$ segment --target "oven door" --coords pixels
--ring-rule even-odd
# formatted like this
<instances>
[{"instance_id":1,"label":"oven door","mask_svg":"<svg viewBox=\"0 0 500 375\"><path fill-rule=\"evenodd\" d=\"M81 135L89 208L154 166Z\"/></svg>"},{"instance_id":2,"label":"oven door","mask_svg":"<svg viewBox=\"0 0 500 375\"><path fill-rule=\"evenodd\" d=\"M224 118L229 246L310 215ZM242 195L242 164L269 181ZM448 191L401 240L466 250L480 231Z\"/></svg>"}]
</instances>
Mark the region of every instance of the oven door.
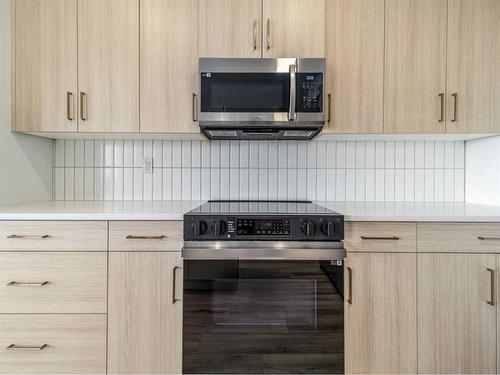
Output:
<instances>
[{"instance_id":1,"label":"oven door","mask_svg":"<svg viewBox=\"0 0 500 375\"><path fill-rule=\"evenodd\" d=\"M343 299L332 282L331 267L337 265L337 261L257 259L213 259L209 260L184 260L183 373L342 373L344 368L344 332Z\"/></svg>"}]
</instances>

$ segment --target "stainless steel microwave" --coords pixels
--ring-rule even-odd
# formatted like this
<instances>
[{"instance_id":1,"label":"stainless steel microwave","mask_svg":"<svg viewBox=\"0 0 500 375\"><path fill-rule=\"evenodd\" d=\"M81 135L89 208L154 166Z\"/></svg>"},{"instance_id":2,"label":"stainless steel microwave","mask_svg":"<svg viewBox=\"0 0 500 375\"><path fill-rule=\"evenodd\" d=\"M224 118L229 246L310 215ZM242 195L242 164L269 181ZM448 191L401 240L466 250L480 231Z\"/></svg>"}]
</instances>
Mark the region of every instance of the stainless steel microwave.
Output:
<instances>
[{"instance_id":1,"label":"stainless steel microwave","mask_svg":"<svg viewBox=\"0 0 500 375\"><path fill-rule=\"evenodd\" d=\"M324 123L324 98L325 60L321 58L280 58L276 59L244 58L200 58L199 63L199 86L200 98L198 104L198 118L202 133L211 139L273 139L304 140L314 138L321 130Z\"/></svg>"}]
</instances>

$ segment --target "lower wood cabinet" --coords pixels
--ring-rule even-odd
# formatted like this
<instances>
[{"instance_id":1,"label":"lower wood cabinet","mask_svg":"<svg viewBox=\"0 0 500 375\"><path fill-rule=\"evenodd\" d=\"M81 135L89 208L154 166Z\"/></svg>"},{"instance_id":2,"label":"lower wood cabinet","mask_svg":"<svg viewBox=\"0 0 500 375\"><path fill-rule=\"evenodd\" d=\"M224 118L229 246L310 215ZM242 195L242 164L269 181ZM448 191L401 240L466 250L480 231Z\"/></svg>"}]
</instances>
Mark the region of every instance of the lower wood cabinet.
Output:
<instances>
[{"instance_id":1,"label":"lower wood cabinet","mask_svg":"<svg viewBox=\"0 0 500 375\"><path fill-rule=\"evenodd\" d=\"M496 373L497 347L497 312L495 290L495 277L496 255L488 254L427 254L417 255L418 282L418 373Z\"/></svg>"},{"instance_id":2,"label":"lower wood cabinet","mask_svg":"<svg viewBox=\"0 0 500 375\"><path fill-rule=\"evenodd\" d=\"M182 298L183 288L182 263L180 252L111 252L109 256L108 303L108 373L117 374L153 374L182 373Z\"/></svg>"},{"instance_id":3,"label":"lower wood cabinet","mask_svg":"<svg viewBox=\"0 0 500 375\"><path fill-rule=\"evenodd\" d=\"M346 373L417 373L417 299L416 254L390 253L349 253L345 263L345 367Z\"/></svg>"}]
</instances>

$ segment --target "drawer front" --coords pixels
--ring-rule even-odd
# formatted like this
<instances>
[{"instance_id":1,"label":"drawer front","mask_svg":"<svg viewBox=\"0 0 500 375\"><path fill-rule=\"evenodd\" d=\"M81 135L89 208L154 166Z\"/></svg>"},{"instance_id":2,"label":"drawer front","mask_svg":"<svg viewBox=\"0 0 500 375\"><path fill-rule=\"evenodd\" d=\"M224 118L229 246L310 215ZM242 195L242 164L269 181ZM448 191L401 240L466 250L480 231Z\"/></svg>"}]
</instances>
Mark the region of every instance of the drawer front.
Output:
<instances>
[{"instance_id":1,"label":"drawer front","mask_svg":"<svg viewBox=\"0 0 500 375\"><path fill-rule=\"evenodd\" d=\"M421 252L500 252L500 223L419 223L418 228L417 249Z\"/></svg>"},{"instance_id":2,"label":"drawer front","mask_svg":"<svg viewBox=\"0 0 500 375\"><path fill-rule=\"evenodd\" d=\"M386 222L382 223L374 222L350 222L345 224L345 238L344 242L345 248L349 251L372 252L416 252L416 223L402 223Z\"/></svg>"},{"instance_id":3,"label":"drawer front","mask_svg":"<svg viewBox=\"0 0 500 375\"><path fill-rule=\"evenodd\" d=\"M0 313L106 313L107 279L107 254L103 252L64 253L42 252L0 252Z\"/></svg>"},{"instance_id":4,"label":"drawer front","mask_svg":"<svg viewBox=\"0 0 500 375\"><path fill-rule=\"evenodd\" d=\"M107 251L107 222L99 221L86 221L82 222L78 221L0 221L0 251Z\"/></svg>"},{"instance_id":5,"label":"drawer front","mask_svg":"<svg viewBox=\"0 0 500 375\"><path fill-rule=\"evenodd\" d=\"M180 251L183 244L183 222L179 221L116 221L109 223L109 247L110 251Z\"/></svg>"},{"instance_id":6,"label":"drawer front","mask_svg":"<svg viewBox=\"0 0 500 375\"><path fill-rule=\"evenodd\" d=\"M79 374L90 373L95 374L106 372L106 315L102 314L89 315L83 314L70 315L62 314L12 314L8 315L0 315L0 374L53 374L64 373Z\"/></svg>"}]
</instances>

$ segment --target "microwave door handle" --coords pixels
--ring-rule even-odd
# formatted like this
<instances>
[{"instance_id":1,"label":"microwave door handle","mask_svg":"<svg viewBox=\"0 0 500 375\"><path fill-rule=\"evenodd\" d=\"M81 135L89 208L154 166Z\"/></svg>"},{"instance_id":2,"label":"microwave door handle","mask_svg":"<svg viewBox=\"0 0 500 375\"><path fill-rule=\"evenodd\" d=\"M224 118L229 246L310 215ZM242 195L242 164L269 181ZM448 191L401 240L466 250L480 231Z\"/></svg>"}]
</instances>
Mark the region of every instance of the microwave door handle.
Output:
<instances>
[{"instance_id":1,"label":"microwave door handle","mask_svg":"<svg viewBox=\"0 0 500 375\"><path fill-rule=\"evenodd\" d=\"M296 65L293 64L289 66L290 80L290 100L289 105L288 120L293 122L296 118Z\"/></svg>"}]
</instances>

